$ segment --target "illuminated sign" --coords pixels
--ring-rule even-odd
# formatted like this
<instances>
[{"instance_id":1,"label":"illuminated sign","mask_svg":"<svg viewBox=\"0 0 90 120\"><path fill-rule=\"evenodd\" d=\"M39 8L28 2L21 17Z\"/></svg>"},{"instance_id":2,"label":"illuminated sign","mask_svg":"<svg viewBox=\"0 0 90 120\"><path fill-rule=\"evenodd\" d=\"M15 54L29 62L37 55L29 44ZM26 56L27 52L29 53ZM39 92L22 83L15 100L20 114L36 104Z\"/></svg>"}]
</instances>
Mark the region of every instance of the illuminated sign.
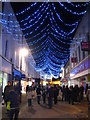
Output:
<instances>
[{"instance_id":1,"label":"illuminated sign","mask_svg":"<svg viewBox=\"0 0 90 120\"><path fill-rule=\"evenodd\" d=\"M27 75L23 74L22 73L21 78L26 78L26 76Z\"/></svg>"},{"instance_id":2,"label":"illuminated sign","mask_svg":"<svg viewBox=\"0 0 90 120\"><path fill-rule=\"evenodd\" d=\"M13 73L15 77L17 75L21 77L21 72L19 72L19 71L14 69Z\"/></svg>"},{"instance_id":3,"label":"illuminated sign","mask_svg":"<svg viewBox=\"0 0 90 120\"><path fill-rule=\"evenodd\" d=\"M71 77L79 73L84 71L85 70L89 69L90 67L90 62L89 64L90 58L90 56L88 59L83 62L70 72L70 75Z\"/></svg>"}]
</instances>

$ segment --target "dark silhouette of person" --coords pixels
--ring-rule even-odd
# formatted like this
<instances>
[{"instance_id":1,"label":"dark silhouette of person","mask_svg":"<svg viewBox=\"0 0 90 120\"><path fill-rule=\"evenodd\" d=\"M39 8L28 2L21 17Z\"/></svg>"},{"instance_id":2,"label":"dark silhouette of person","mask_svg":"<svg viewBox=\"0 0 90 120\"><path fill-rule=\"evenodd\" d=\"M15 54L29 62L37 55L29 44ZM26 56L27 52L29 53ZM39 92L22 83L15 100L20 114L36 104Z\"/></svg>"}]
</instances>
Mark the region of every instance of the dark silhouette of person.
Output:
<instances>
[{"instance_id":1,"label":"dark silhouette of person","mask_svg":"<svg viewBox=\"0 0 90 120\"><path fill-rule=\"evenodd\" d=\"M57 102L58 90L55 84L54 86L54 92L53 90L54 94L54 104L57 104Z\"/></svg>"},{"instance_id":2,"label":"dark silhouette of person","mask_svg":"<svg viewBox=\"0 0 90 120\"><path fill-rule=\"evenodd\" d=\"M48 103L50 110L52 107L52 103L53 95L53 91L52 87L49 86L47 93L48 91Z\"/></svg>"}]
</instances>

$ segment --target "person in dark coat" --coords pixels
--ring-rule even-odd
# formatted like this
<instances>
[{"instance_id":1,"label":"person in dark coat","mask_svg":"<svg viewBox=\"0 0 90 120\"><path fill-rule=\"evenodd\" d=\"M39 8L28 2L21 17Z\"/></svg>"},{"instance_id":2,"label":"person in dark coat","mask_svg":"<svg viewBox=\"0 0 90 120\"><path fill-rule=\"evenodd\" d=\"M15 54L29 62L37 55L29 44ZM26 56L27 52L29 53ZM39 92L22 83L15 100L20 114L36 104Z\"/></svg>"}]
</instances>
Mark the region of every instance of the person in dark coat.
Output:
<instances>
[{"instance_id":1,"label":"person in dark coat","mask_svg":"<svg viewBox=\"0 0 90 120\"><path fill-rule=\"evenodd\" d=\"M46 102L46 92L44 88L42 92L43 101L44 105Z\"/></svg>"},{"instance_id":2,"label":"person in dark coat","mask_svg":"<svg viewBox=\"0 0 90 120\"><path fill-rule=\"evenodd\" d=\"M69 105L71 102L73 106L74 102L74 90L73 86L70 86L68 93L68 97Z\"/></svg>"},{"instance_id":3,"label":"person in dark coat","mask_svg":"<svg viewBox=\"0 0 90 120\"><path fill-rule=\"evenodd\" d=\"M12 86L10 81L7 82L9 83L5 86L4 93L4 100L6 104L7 107L7 97L9 93L9 92L12 88L14 86Z\"/></svg>"},{"instance_id":4,"label":"person in dark coat","mask_svg":"<svg viewBox=\"0 0 90 120\"><path fill-rule=\"evenodd\" d=\"M82 85L80 88L80 101L84 100L83 99L83 96L84 88Z\"/></svg>"},{"instance_id":5,"label":"person in dark coat","mask_svg":"<svg viewBox=\"0 0 90 120\"><path fill-rule=\"evenodd\" d=\"M66 100L65 99L65 87L64 85L61 91L62 91L62 101Z\"/></svg>"},{"instance_id":6,"label":"person in dark coat","mask_svg":"<svg viewBox=\"0 0 90 120\"><path fill-rule=\"evenodd\" d=\"M88 89L86 95L89 106L90 104L90 86L88 86Z\"/></svg>"},{"instance_id":7,"label":"person in dark coat","mask_svg":"<svg viewBox=\"0 0 90 120\"><path fill-rule=\"evenodd\" d=\"M75 87L71 86L71 98L72 106L74 103L74 88Z\"/></svg>"},{"instance_id":8,"label":"person in dark coat","mask_svg":"<svg viewBox=\"0 0 90 120\"><path fill-rule=\"evenodd\" d=\"M19 120L18 119L19 111L20 106L19 108L20 102L20 97L18 93L13 89L15 88L12 88L9 92L8 96L7 97L7 101L11 102L10 103L10 105L9 116L10 120L13 120L13 118L14 116L14 120Z\"/></svg>"},{"instance_id":9,"label":"person in dark coat","mask_svg":"<svg viewBox=\"0 0 90 120\"><path fill-rule=\"evenodd\" d=\"M69 95L69 91L68 84L65 89L65 101L69 101L69 97L68 99Z\"/></svg>"},{"instance_id":10,"label":"person in dark coat","mask_svg":"<svg viewBox=\"0 0 90 120\"><path fill-rule=\"evenodd\" d=\"M86 84L85 95L87 92L88 88L88 84Z\"/></svg>"},{"instance_id":11,"label":"person in dark coat","mask_svg":"<svg viewBox=\"0 0 90 120\"><path fill-rule=\"evenodd\" d=\"M74 90L74 101L77 102L78 102L79 94L79 90L80 90L78 86L79 85L75 85Z\"/></svg>"},{"instance_id":12,"label":"person in dark coat","mask_svg":"<svg viewBox=\"0 0 90 120\"><path fill-rule=\"evenodd\" d=\"M36 91L37 95L37 100L38 104L40 104L40 100L41 96L40 86L39 85Z\"/></svg>"},{"instance_id":13,"label":"person in dark coat","mask_svg":"<svg viewBox=\"0 0 90 120\"><path fill-rule=\"evenodd\" d=\"M50 110L52 108L52 104L53 96L53 88L49 86L47 93L48 93L48 103Z\"/></svg>"},{"instance_id":14,"label":"person in dark coat","mask_svg":"<svg viewBox=\"0 0 90 120\"><path fill-rule=\"evenodd\" d=\"M29 85L27 85L26 88L26 94L29 89Z\"/></svg>"},{"instance_id":15,"label":"person in dark coat","mask_svg":"<svg viewBox=\"0 0 90 120\"><path fill-rule=\"evenodd\" d=\"M54 104L57 104L57 102L58 90L55 84L54 87Z\"/></svg>"}]
</instances>

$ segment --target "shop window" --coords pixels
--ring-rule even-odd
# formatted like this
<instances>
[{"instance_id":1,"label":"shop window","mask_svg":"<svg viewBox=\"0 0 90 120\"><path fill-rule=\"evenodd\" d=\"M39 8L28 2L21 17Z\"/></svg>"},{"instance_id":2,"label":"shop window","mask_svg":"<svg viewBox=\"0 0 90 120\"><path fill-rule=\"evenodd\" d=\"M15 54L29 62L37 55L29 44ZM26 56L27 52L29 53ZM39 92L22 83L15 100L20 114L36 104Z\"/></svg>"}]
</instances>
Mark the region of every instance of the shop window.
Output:
<instances>
[{"instance_id":1,"label":"shop window","mask_svg":"<svg viewBox=\"0 0 90 120\"><path fill-rule=\"evenodd\" d=\"M75 61L73 64L73 68L75 65ZM74 52L73 54L73 59L74 57Z\"/></svg>"},{"instance_id":2,"label":"shop window","mask_svg":"<svg viewBox=\"0 0 90 120\"><path fill-rule=\"evenodd\" d=\"M75 51L76 61L76 65L78 62L77 51Z\"/></svg>"},{"instance_id":3,"label":"shop window","mask_svg":"<svg viewBox=\"0 0 90 120\"><path fill-rule=\"evenodd\" d=\"M3 75L2 77L2 72L0 70L0 88L2 85L2 81Z\"/></svg>"},{"instance_id":4,"label":"shop window","mask_svg":"<svg viewBox=\"0 0 90 120\"><path fill-rule=\"evenodd\" d=\"M78 50L79 62L81 61L80 51L80 47L79 45Z\"/></svg>"},{"instance_id":5,"label":"shop window","mask_svg":"<svg viewBox=\"0 0 90 120\"><path fill-rule=\"evenodd\" d=\"M8 76L7 73L4 73L3 76L3 91L4 93L4 89L7 84L8 80Z\"/></svg>"},{"instance_id":6,"label":"shop window","mask_svg":"<svg viewBox=\"0 0 90 120\"><path fill-rule=\"evenodd\" d=\"M5 58L7 54L7 50L8 40L6 40L5 51Z\"/></svg>"}]
</instances>

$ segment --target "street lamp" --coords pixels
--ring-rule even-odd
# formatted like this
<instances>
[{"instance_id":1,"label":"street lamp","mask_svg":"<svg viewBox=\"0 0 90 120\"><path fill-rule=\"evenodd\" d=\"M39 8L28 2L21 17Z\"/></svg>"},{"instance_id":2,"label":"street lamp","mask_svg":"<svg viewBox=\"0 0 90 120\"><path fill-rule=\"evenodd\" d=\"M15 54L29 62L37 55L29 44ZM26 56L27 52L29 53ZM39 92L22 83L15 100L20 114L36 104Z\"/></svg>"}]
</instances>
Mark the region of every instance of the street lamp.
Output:
<instances>
[{"instance_id":1,"label":"street lamp","mask_svg":"<svg viewBox=\"0 0 90 120\"><path fill-rule=\"evenodd\" d=\"M28 54L28 50L25 48L21 48L19 52L20 58L20 70L22 70L22 62L24 59ZM24 64L23 63L23 65L24 65Z\"/></svg>"},{"instance_id":2,"label":"street lamp","mask_svg":"<svg viewBox=\"0 0 90 120\"><path fill-rule=\"evenodd\" d=\"M20 48L20 56L24 57L28 55L28 50L26 48L22 48L21 50Z\"/></svg>"},{"instance_id":3,"label":"street lamp","mask_svg":"<svg viewBox=\"0 0 90 120\"><path fill-rule=\"evenodd\" d=\"M24 47L20 49L19 53L20 59L19 58L20 71L22 75L22 71L25 71L25 64L26 66L25 61L25 57L28 56L28 49ZM21 82L20 80L20 84L21 86ZM21 77L21 79L22 79L22 78Z\"/></svg>"}]
</instances>

